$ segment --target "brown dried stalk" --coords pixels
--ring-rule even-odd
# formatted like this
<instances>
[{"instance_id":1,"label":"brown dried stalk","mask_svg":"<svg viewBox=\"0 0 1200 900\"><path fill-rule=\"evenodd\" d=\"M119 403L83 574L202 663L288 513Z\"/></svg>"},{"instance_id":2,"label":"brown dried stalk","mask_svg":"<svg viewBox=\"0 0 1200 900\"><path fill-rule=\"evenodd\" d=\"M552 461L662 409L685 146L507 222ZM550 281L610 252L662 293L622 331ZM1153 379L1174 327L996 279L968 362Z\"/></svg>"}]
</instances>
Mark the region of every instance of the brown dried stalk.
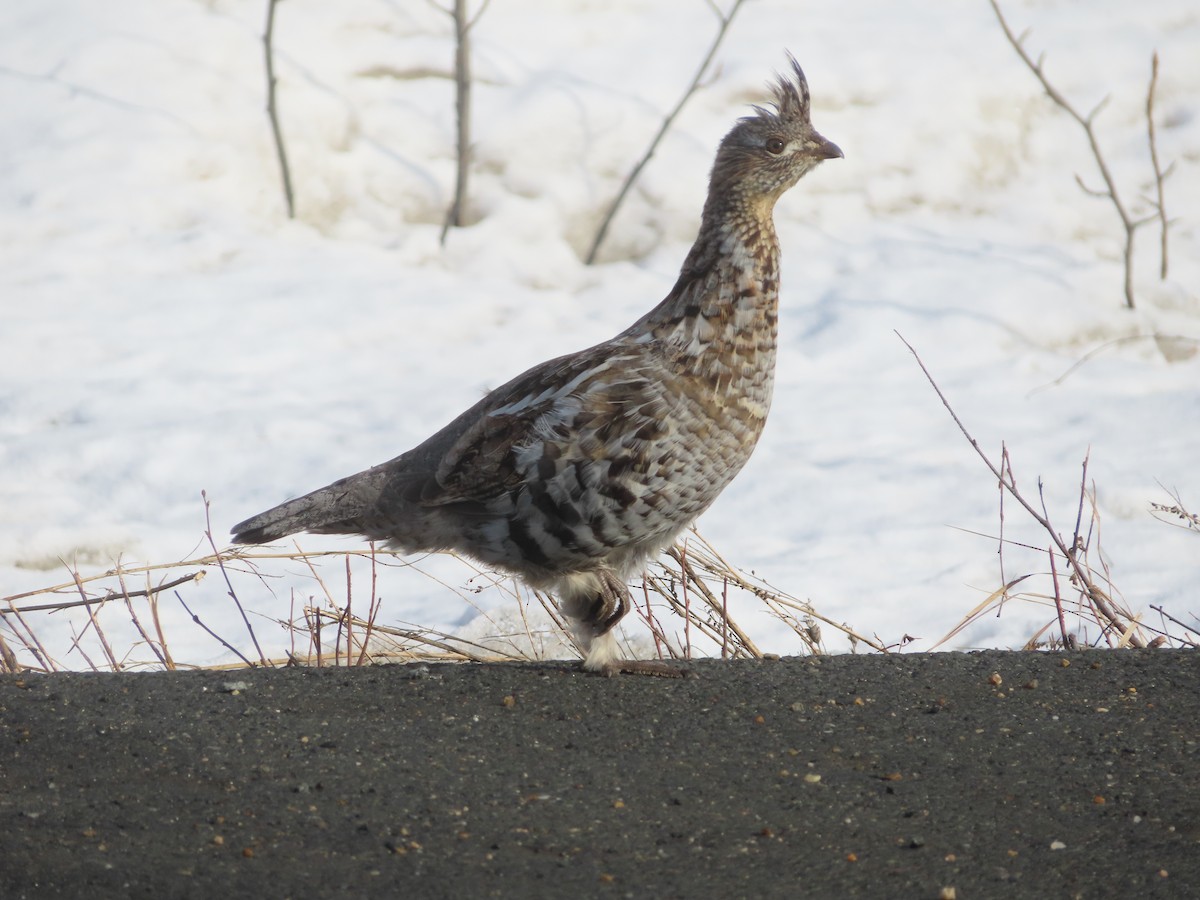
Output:
<instances>
[{"instance_id":1,"label":"brown dried stalk","mask_svg":"<svg viewBox=\"0 0 1200 900\"><path fill-rule=\"evenodd\" d=\"M898 336L915 358L922 371L954 422L988 468L1008 493L1044 530L1067 563L1073 580L1096 611L1099 620L1123 635L1128 634L1128 643L1138 648L1145 645L1138 635L1129 632L1134 623L1126 622L1116 609L1109 595L1096 584L1092 571L1085 562L1078 527L1070 548L1053 527L1046 512L1040 512L1032 506L1017 487L1010 470L1005 472L995 465L961 421L916 351L897 331ZM1041 483L1039 478L1039 494L1041 491Z\"/></svg>"},{"instance_id":2,"label":"brown dried stalk","mask_svg":"<svg viewBox=\"0 0 1200 900\"><path fill-rule=\"evenodd\" d=\"M205 512L205 536L214 553L215 562L220 570L228 588L228 595L233 601L243 621L257 652L262 665L267 665L267 661L243 606L235 590L227 572L222 554L218 551L212 533L210 510L210 504L205 491L201 491Z\"/></svg>"}]
</instances>

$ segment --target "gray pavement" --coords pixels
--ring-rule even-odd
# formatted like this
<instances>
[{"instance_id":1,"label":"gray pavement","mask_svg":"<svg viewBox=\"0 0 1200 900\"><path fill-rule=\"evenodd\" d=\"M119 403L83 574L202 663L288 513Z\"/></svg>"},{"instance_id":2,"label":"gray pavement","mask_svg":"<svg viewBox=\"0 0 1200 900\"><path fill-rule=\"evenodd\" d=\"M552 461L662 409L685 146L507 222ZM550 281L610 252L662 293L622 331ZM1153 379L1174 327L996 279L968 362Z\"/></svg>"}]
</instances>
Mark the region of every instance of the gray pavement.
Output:
<instances>
[{"instance_id":1,"label":"gray pavement","mask_svg":"<svg viewBox=\"0 0 1200 900\"><path fill-rule=\"evenodd\" d=\"M1200 897L1200 654L1162 650L1054 654L1008 653L860 656L687 664L696 678L592 677L566 664L430 665L106 675L3 676L0 680L0 898L675 897Z\"/></svg>"}]
</instances>

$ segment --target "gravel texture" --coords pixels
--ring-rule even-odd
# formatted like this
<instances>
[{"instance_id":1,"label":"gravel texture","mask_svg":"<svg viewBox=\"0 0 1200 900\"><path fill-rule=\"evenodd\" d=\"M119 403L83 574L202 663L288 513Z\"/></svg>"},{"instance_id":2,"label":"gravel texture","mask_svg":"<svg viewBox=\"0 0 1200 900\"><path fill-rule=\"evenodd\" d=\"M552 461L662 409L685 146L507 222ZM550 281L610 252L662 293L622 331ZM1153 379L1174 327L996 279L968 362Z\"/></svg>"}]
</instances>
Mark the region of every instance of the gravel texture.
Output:
<instances>
[{"instance_id":1,"label":"gravel texture","mask_svg":"<svg viewBox=\"0 0 1200 900\"><path fill-rule=\"evenodd\" d=\"M0 677L0 897L654 897L1200 897L1200 654L1161 650L1057 654L989 652L690 663L688 679L588 676L567 664L429 665L175 673Z\"/></svg>"}]
</instances>

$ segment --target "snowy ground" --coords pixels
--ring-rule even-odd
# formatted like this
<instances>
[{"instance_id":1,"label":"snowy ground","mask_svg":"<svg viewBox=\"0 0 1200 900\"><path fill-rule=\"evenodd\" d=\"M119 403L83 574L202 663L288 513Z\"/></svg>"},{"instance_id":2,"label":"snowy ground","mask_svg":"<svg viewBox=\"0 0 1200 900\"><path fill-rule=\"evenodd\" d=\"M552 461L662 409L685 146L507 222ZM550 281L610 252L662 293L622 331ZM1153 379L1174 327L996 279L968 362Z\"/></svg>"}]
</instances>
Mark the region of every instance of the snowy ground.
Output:
<instances>
[{"instance_id":1,"label":"snowy ground","mask_svg":"<svg viewBox=\"0 0 1200 900\"><path fill-rule=\"evenodd\" d=\"M754 459L699 525L726 558L864 632L926 650L999 583L997 486L949 418L895 331L911 341L983 448L996 457L1006 441L1018 480L1034 499L1039 475L1057 528L1072 531L1082 459L1088 453L1111 578L1134 610L1160 604L1188 622L1199 612L1200 538L1153 519L1148 505L1175 489L1200 508L1200 229L1200 10L1192 0L1010 0L1005 8L1062 92L1084 111L1111 96L1095 126L1127 205L1144 216L1151 178L1143 112L1153 50L1162 57L1155 115L1171 216L1170 277L1160 281L1157 226L1138 232L1135 313L1123 308L1120 227L1110 202L1084 195L1073 176L1100 183L1082 131L1049 101L1005 41L986 2L747 3L734 20L711 77L686 107L622 209L597 266L580 262L601 215L702 59L718 23L705 0L571 3L495 0L476 24L472 225L437 240L454 181L451 19L425 2L287 0L278 7L276 34L279 103L296 185L297 220L287 222L266 114L261 37L266 3L241 0L9 0L0 7L0 567L0 597L69 580L64 559L86 576L122 563L168 563L204 552L204 489L218 542L236 520L408 449L490 388L541 359L609 338L666 294L694 234L715 144L793 51L809 73L816 127L845 150L783 199L776 215L784 256L779 379L771 420ZM381 619L454 629L476 616L474 607L420 573L386 570ZM1045 609L1016 605L959 635L949 646L1019 646L1048 617ZM292 586L305 598L317 590L298 564L277 564L272 588L241 594L257 616L287 617ZM201 663L227 658L170 597L161 610L176 658ZM206 622L241 642L219 576L180 591ZM30 619L64 665L86 665L65 643L87 614ZM778 622L751 609L743 617L764 649L786 654L800 645ZM1046 554L1008 548L1006 574L1046 571ZM1047 540L1008 504L1005 535L1043 548ZM453 560L422 564L457 588L471 573ZM109 635L133 644L125 612L105 612ZM1166 355L1152 338L1105 343L1153 333L1188 337ZM357 547L352 539L302 539L305 549ZM260 625L260 637L279 653L283 633ZM1105 348L1057 384L1077 359Z\"/></svg>"}]
</instances>

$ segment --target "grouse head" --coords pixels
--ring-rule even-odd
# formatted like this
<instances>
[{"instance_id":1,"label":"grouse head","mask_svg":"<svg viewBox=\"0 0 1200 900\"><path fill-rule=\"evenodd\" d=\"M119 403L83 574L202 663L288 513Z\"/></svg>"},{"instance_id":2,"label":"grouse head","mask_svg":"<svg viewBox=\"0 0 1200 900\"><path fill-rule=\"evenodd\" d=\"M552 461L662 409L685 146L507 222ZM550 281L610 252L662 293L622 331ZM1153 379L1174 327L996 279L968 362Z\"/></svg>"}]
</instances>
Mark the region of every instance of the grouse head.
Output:
<instances>
[{"instance_id":1,"label":"grouse head","mask_svg":"<svg viewBox=\"0 0 1200 900\"><path fill-rule=\"evenodd\" d=\"M807 81L799 64L789 55L793 75L781 75L773 87L774 99L771 108L755 106L755 115L740 119L722 141L713 167L710 184L710 200L720 196L757 205L765 202L768 213L778 198L804 175L823 160L843 157L842 149L814 130L810 118L810 96Z\"/></svg>"}]
</instances>

